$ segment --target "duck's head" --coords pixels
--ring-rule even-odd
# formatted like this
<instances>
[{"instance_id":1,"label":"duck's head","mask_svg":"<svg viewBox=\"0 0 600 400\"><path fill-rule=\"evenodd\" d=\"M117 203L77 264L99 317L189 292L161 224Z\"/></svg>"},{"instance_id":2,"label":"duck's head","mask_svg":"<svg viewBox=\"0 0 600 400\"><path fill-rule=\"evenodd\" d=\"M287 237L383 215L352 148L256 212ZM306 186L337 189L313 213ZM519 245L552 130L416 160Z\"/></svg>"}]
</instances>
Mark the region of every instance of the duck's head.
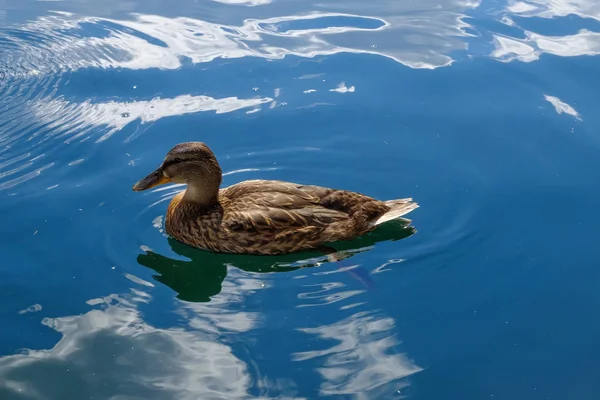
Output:
<instances>
[{"instance_id":1,"label":"duck's head","mask_svg":"<svg viewBox=\"0 0 600 400\"><path fill-rule=\"evenodd\" d=\"M154 171L144 178L135 183L133 187L133 191L143 191L159 185L171 182L178 183L183 183L188 185L187 194L193 197L208 199L217 195L222 178L222 171L213 152L203 142L185 142L177 145L168 152L162 164Z\"/></svg>"}]
</instances>

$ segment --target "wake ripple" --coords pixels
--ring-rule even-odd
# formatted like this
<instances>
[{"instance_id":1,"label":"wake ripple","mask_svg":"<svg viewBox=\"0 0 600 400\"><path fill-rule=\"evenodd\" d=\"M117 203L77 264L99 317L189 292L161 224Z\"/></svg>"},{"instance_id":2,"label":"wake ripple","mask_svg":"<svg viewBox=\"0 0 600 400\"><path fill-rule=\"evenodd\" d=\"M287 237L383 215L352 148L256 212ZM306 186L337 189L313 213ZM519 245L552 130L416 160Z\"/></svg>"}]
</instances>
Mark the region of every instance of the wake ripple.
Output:
<instances>
[{"instance_id":1,"label":"wake ripple","mask_svg":"<svg viewBox=\"0 0 600 400\"><path fill-rule=\"evenodd\" d=\"M81 102L75 102L59 93L59 89L69 82L71 74L83 68L93 68L98 69L119 68L136 57L135 49L123 45L134 38L146 42L145 49L164 48L164 42L151 36L113 22L96 18L74 18L59 15L50 17L43 17L17 28L13 27L0 29L0 112L3 117L0 121L0 191L9 190L8 194L15 194L13 188L39 175L57 164L52 155L65 149L56 143L80 143L90 139L99 142L107 139L137 119L142 123L152 122L165 117L207 111L222 113L248 108L258 110L260 105L271 102L271 98L258 96L247 99L228 97L217 99L207 96L180 95L173 98L155 98L138 101L96 101L93 97ZM135 132L126 139L133 140L141 132Z\"/></svg>"}]
</instances>

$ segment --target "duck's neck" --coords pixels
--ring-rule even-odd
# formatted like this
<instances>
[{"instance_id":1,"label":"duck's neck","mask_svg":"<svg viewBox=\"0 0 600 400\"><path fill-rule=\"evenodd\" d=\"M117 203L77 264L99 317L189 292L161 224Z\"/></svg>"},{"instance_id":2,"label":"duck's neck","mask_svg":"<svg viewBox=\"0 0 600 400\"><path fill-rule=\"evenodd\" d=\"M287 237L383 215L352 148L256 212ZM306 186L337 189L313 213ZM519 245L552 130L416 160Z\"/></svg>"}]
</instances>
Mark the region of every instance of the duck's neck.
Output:
<instances>
[{"instance_id":1,"label":"duck's neck","mask_svg":"<svg viewBox=\"0 0 600 400\"><path fill-rule=\"evenodd\" d=\"M218 203L219 185L217 182L211 183L189 182L182 200L191 203L192 203L202 208L210 208Z\"/></svg>"}]
</instances>

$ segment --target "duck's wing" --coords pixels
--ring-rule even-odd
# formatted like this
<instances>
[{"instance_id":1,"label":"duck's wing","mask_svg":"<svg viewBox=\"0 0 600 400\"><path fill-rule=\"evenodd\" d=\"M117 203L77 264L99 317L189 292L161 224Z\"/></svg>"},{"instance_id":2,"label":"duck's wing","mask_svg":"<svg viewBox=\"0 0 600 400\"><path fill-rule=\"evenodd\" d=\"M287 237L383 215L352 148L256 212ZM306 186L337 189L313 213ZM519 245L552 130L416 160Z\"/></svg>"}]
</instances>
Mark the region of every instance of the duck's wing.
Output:
<instances>
[{"instance_id":1,"label":"duck's wing","mask_svg":"<svg viewBox=\"0 0 600 400\"><path fill-rule=\"evenodd\" d=\"M255 203L259 197L264 198L266 201L274 196L279 200L283 200L287 197L290 197L288 202L291 203L288 207L292 207L296 205L300 206L306 204L318 204L323 196L332 189L323 188L316 186L308 186L290 182L274 180L248 180L236 184L221 190L221 196L234 201L241 201L250 196ZM282 205L286 205L286 201L283 201Z\"/></svg>"},{"instance_id":2,"label":"duck's wing","mask_svg":"<svg viewBox=\"0 0 600 400\"><path fill-rule=\"evenodd\" d=\"M223 222L227 228L233 231L260 232L282 232L288 229L317 228L324 228L333 223L349 219L349 215L342 211L328 208L321 205L321 197L313 190L303 190L303 186L294 183L279 181L246 181L226 189L222 194L225 212Z\"/></svg>"},{"instance_id":3,"label":"duck's wing","mask_svg":"<svg viewBox=\"0 0 600 400\"><path fill-rule=\"evenodd\" d=\"M262 201L267 202L275 200L276 206L294 209L303 207L308 204L315 204L331 210L339 211L348 215L353 214L359 211L374 214L387 211L388 207L382 202L363 194L345 190L341 190L313 185L307 185L291 182L272 180L248 180L223 189L222 194L226 197L240 201L250 198L254 201Z\"/></svg>"}]
</instances>

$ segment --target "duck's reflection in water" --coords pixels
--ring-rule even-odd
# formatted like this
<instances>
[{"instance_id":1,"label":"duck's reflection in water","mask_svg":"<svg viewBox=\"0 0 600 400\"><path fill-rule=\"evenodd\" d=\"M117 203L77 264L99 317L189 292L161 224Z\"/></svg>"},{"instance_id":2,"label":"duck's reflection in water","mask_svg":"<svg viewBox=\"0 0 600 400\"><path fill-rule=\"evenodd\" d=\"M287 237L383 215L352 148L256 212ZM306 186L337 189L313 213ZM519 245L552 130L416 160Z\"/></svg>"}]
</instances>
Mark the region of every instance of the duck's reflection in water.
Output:
<instances>
[{"instance_id":1,"label":"duck's reflection in water","mask_svg":"<svg viewBox=\"0 0 600 400\"><path fill-rule=\"evenodd\" d=\"M229 267L234 267L247 272L264 274L282 272L289 272L303 268L315 267L332 260L322 252L302 252L278 256L261 256L213 253L189 247L171 238L167 238L173 252L189 260L174 259L156 253L148 249L137 257L138 263L157 272L153 277L176 292L179 299L191 302L207 302L220 293ZM368 234L351 241L334 243L331 247L340 252L336 256L343 259L339 262L343 268L346 260L356 254L368 251L374 248L376 243L384 241L397 241L413 235L416 231L413 226L404 226L399 223L392 222L382 226L378 229ZM369 272L359 265L346 269L349 274L367 288L374 288L374 283L371 279Z\"/></svg>"}]
</instances>

